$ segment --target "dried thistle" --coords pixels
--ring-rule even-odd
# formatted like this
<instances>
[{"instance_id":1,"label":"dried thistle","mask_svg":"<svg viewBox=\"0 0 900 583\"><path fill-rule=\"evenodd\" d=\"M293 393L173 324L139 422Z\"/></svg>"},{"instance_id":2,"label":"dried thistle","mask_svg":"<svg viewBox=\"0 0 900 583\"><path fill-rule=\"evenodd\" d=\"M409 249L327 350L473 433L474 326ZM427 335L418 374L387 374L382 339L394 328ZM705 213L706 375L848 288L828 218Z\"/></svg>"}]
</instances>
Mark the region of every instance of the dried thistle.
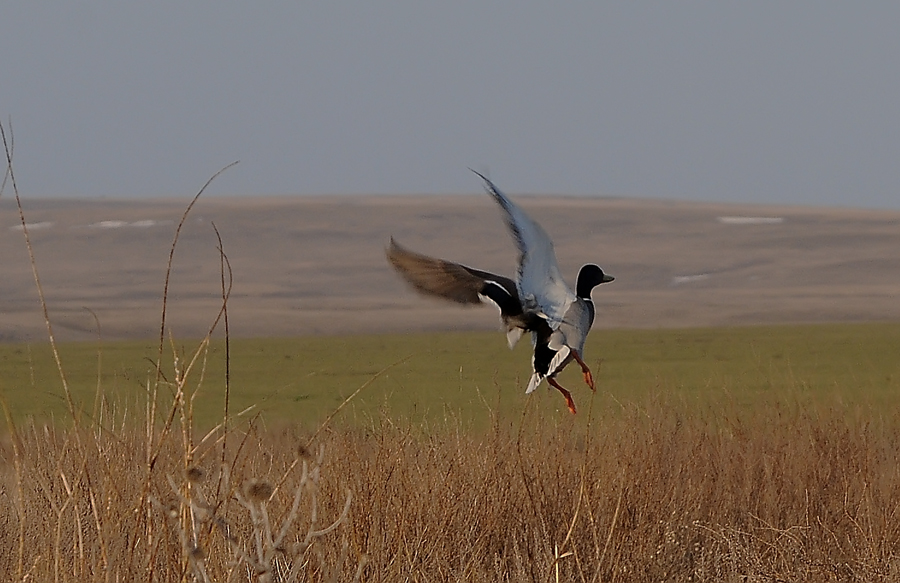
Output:
<instances>
[{"instance_id":1,"label":"dried thistle","mask_svg":"<svg viewBox=\"0 0 900 583\"><path fill-rule=\"evenodd\" d=\"M268 500L274 492L274 486L268 482L255 479L251 479L247 484L245 488L245 492L251 499L262 502Z\"/></svg>"},{"instance_id":2,"label":"dried thistle","mask_svg":"<svg viewBox=\"0 0 900 583\"><path fill-rule=\"evenodd\" d=\"M186 471L186 477L189 482L194 483L198 483L202 481L205 475L204 471L197 466L190 466Z\"/></svg>"},{"instance_id":3,"label":"dried thistle","mask_svg":"<svg viewBox=\"0 0 900 583\"><path fill-rule=\"evenodd\" d=\"M190 549L189 553L192 560L197 561L203 561L206 557L206 552L199 546L195 546Z\"/></svg>"}]
</instances>

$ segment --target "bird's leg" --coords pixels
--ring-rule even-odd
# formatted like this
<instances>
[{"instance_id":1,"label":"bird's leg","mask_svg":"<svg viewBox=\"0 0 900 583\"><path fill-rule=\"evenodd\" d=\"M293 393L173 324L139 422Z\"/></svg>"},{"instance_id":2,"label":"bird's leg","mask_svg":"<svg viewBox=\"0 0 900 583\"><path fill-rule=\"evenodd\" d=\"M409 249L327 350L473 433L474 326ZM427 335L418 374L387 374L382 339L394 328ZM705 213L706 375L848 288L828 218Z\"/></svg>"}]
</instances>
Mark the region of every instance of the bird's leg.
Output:
<instances>
[{"instance_id":1,"label":"bird's leg","mask_svg":"<svg viewBox=\"0 0 900 583\"><path fill-rule=\"evenodd\" d=\"M562 394L566 400L567 406L569 410L572 414L576 414L576 409L574 401L569 391L564 388L552 377L547 377L548 383L562 393Z\"/></svg>"},{"instance_id":2,"label":"bird's leg","mask_svg":"<svg viewBox=\"0 0 900 583\"><path fill-rule=\"evenodd\" d=\"M584 380L586 384L590 387L592 391L596 392L595 385L593 379L592 374L589 368L583 360L576 350L572 350L572 354L577 362L581 367L584 376Z\"/></svg>"}]
</instances>

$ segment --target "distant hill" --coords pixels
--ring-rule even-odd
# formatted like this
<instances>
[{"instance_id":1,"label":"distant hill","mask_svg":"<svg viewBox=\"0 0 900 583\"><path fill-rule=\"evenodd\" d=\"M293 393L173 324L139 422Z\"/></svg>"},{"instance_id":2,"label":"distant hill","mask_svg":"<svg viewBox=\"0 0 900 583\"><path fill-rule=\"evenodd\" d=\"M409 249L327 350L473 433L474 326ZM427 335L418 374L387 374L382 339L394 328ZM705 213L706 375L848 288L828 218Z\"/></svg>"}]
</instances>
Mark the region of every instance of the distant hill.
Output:
<instances>
[{"instance_id":1,"label":"distant hill","mask_svg":"<svg viewBox=\"0 0 900 583\"><path fill-rule=\"evenodd\" d=\"M611 198L515 197L553 236L563 273L571 282L582 262L594 261L618 279L595 290L598 328L713 326L766 323L900 320L900 212L673 202ZM168 302L168 326L177 337L200 336L211 326L221 302L220 261L212 222L218 227L234 275L229 310L230 331L235 336L282 336L416 330L498 328L496 315L490 307L467 309L422 298L407 288L386 264L383 248L391 235L413 250L512 275L516 253L498 212L487 196L373 196L201 198L188 217L175 253ZM95 313L105 339L158 337L166 262L176 226L187 204L186 200L108 201L28 200L25 210L38 268L57 337L64 340L96 339ZM0 284L0 341L41 340L47 338L17 212L7 199L0 201L0 247L3 251Z\"/></svg>"}]
</instances>

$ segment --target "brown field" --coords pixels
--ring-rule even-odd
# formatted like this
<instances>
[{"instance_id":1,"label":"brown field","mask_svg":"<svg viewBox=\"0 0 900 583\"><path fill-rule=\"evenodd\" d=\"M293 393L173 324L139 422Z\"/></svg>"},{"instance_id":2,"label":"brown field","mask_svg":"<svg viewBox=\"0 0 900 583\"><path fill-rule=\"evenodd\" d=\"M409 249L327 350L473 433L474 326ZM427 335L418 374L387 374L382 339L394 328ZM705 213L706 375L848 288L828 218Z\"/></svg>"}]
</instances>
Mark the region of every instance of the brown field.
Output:
<instances>
[{"instance_id":1,"label":"brown field","mask_svg":"<svg viewBox=\"0 0 900 583\"><path fill-rule=\"evenodd\" d=\"M585 429L528 407L516 423L499 422L487 433L467 431L465 422L449 419L444 427L412 427L384 416L358 428L328 431L310 446L310 435L293 428L263 433L245 425L231 430L223 451L221 431L205 442L187 432L154 430L151 438L122 419L105 427L77 430L31 425L4 444L3 499L0 509L0 572L18 581L354 581L635 581L896 581L900 573L898 560L900 495L898 416L833 404L807 407L789 393L768 407L748 410L724 398L701 411L669 397L658 397L598 414Z\"/></svg>"},{"instance_id":2,"label":"brown field","mask_svg":"<svg viewBox=\"0 0 900 583\"><path fill-rule=\"evenodd\" d=\"M595 261L618 280L596 290L599 327L636 328L735 325L763 323L900 320L900 212L680 203L624 199L533 196L516 198L542 223L554 239L563 272L571 281L582 262ZM220 298L218 256L212 222L219 228L234 274L230 329L235 336L286 336L390 331L497 328L492 308L463 309L414 296L389 269L382 250L391 235L414 250L512 275L516 253L497 210L486 195L440 196L201 198L190 215L174 259L169 320L177 337L203 336ZM96 327L87 307L98 315L104 339L157 337L165 268L172 236L188 201L25 201L27 222L44 226L30 231L56 334L63 340L95 339ZM46 337L17 215L8 197L0 201L0 237L5 275L0 280L0 341L38 340ZM781 217L783 222L764 224L724 224L718 217Z\"/></svg>"}]
</instances>

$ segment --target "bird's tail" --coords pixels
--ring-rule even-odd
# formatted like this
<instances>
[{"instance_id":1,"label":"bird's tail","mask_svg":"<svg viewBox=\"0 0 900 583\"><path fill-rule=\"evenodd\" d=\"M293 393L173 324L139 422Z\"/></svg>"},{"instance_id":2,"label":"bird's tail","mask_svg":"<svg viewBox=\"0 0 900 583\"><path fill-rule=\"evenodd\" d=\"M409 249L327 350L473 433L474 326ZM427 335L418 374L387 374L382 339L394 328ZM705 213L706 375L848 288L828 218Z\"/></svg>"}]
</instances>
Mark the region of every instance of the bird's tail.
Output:
<instances>
[{"instance_id":1,"label":"bird's tail","mask_svg":"<svg viewBox=\"0 0 900 583\"><path fill-rule=\"evenodd\" d=\"M506 333L509 348L513 349L522 335L524 331L520 327L513 325L508 325L507 334Z\"/></svg>"}]
</instances>

